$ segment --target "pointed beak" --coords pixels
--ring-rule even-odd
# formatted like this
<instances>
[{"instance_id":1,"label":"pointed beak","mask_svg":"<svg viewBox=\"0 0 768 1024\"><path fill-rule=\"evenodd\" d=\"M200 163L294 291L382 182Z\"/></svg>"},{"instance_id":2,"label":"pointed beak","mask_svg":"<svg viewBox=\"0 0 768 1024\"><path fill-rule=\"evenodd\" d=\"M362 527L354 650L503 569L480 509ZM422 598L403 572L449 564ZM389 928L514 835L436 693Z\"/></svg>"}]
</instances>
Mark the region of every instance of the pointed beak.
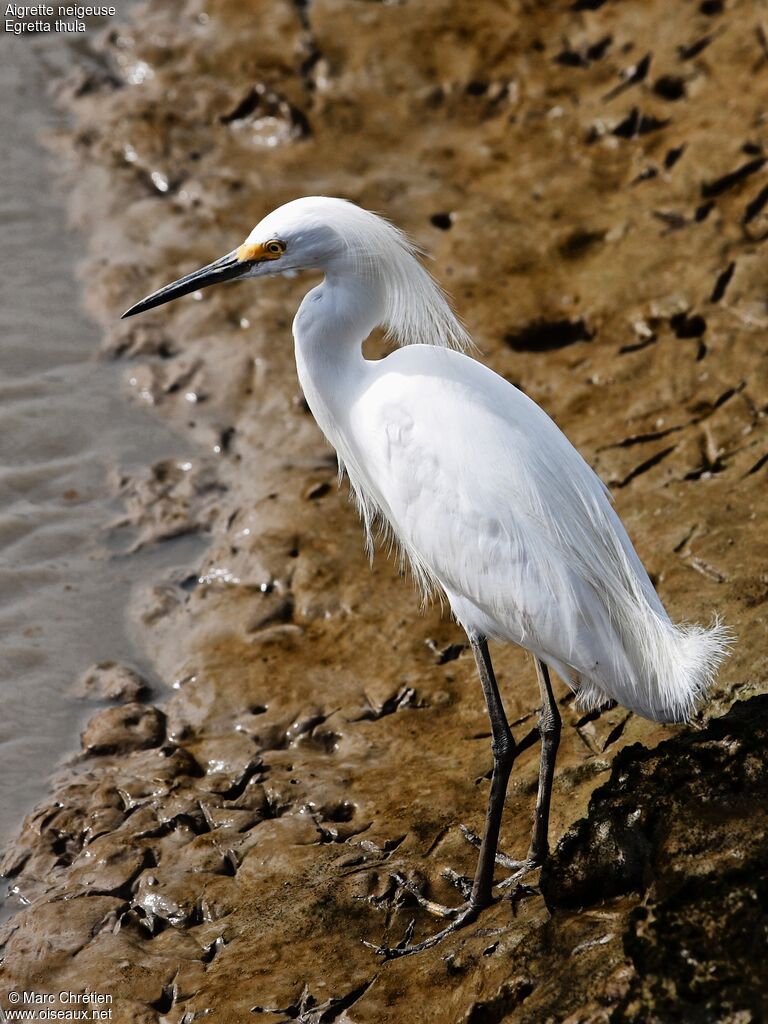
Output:
<instances>
[{"instance_id":1,"label":"pointed beak","mask_svg":"<svg viewBox=\"0 0 768 1024\"><path fill-rule=\"evenodd\" d=\"M239 259L237 249L210 264L156 291L132 306L120 318L126 318L143 312L210 285L233 280L246 276L253 266L253 261Z\"/></svg>"}]
</instances>

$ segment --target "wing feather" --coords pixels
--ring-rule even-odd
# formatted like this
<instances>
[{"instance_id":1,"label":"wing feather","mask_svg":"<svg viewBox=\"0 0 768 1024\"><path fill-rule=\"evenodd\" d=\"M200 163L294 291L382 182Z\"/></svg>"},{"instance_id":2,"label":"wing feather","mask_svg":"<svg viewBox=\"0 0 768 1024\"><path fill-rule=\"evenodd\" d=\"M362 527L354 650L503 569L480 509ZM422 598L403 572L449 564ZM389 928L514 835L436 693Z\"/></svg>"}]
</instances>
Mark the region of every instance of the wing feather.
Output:
<instances>
[{"instance_id":1,"label":"wing feather","mask_svg":"<svg viewBox=\"0 0 768 1024\"><path fill-rule=\"evenodd\" d=\"M522 644L561 668L566 677L626 674L629 668L620 629L629 604L641 603L668 622L666 614L614 510L607 489L548 416L524 394L483 365L457 353L417 346L388 355L350 412L351 437L356 440L350 475L354 486L365 491L387 523L418 577L444 588L463 626L481 628Z\"/></svg>"}]
</instances>

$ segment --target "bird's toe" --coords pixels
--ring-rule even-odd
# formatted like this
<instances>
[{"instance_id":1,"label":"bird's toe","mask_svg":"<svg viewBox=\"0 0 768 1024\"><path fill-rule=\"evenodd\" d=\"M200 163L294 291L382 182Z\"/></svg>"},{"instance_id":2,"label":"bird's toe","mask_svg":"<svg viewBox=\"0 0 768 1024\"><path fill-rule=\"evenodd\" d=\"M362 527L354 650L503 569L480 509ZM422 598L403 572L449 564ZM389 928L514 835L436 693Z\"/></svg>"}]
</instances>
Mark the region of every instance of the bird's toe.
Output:
<instances>
[{"instance_id":1,"label":"bird's toe","mask_svg":"<svg viewBox=\"0 0 768 1024\"><path fill-rule=\"evenodd\" d=\"M480 908L470 903L466 905L457 912L457 916L442 930L417 943L411 943L414 930L414 921L411 921L406 929L403 939L395 946L379 946L365 941L364 944L386 960L394 959L418 953L435 946L467 924L471 923L476 918Z\"/></svg>"},{"instance_id":2,"label":"bird's toe","mask_svg":"<svg viewBox=\"0 0 768 1024\"><path fill-rule=\"evenodd\" d=\"M532 860L517 863L516 869L510 875L494 886L494 888L497 892L502 893L515 887L515 892L520 895L533 894L538 892L538 889L530 885L520 885L521 880L535 871L540 867L540 863Z\"/></svg>"},{"instance_id":3,"label":"bird's toe","mask_svg":"<svg viewBox=\"0 0 768 1024\"><path fill-rule=\"evenodd\" d=\"M454 908L439 903L426 897L415 883L405 878L398 873L393 873L392 877L398 886L399 891L409 894L416 902L420 906L434 916L449 919L454 918L462 912L462 907ZM467 893L464 898L469 898Z\"/></svg>"},{"instance_id":4,"label":"bird's toe","mask_svg":"<svg viewBox=\"0 0 768 1024\"><path fill-rule=\"evenodd\" d=\"M523 861L515 860L501 851L497 851L495 858L495 863L510 870L515 871L529 864L528 860ZM475 848L480 849L482 842L481 837L476 833L462 823L459 827L465 839Z\"/></svg>"},{"instance_id":5,"label":"bird's toe","mask_svg":"<svg viewBox=\"0 0 768 1024\"><path fill-rule=\"evenodd\" d=\"M450 867L446 867L442 872L442 877L451 883L454 887L458 889L465 901L470 899L472 887L472 879L468 876L460 874Z\"/></svg>"}]
</instances>

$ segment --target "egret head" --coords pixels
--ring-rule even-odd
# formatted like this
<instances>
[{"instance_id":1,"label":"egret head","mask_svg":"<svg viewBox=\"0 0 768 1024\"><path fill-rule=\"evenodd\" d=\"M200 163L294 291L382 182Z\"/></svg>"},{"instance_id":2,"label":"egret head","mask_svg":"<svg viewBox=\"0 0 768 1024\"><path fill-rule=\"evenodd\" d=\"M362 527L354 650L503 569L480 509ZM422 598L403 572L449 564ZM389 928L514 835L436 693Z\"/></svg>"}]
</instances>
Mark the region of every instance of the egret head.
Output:
<instances>
[{"instance_id":1,"label":"egret head","mask_svg":"<svg viewBox=\"0 0 768 1024\"><path fill-rule=\"evenodd\" d=\"M472 343L451 309L442 291L419 261L417 251L404 234L386 220L348 201L327 197L307 197L288 202L265 217L238 248L210 264L162 288L132 306L123 316L132 316L218 282L273 275L288 271L314 269L339 278L352 277L359 293L371 301L390 337L398 344L426 343L464 349Z\"/></svg>"},{"instance_id":2,"label":"egret head","mask_svg":"<svg viewBox=\"0 0 768 1024\"><path fill-rule=\"evenodd\" d=\"M367 225L370 229L376 221L394 232L393 228L371 214L343 200L323 197L309 197L292 201L276 209L257 224L242 244L221 258L152 293L126 311L122 317L131 316L217 283L240 279L266 276L305 269L333 270L359 263L364 247L359 247Z\"/></svg>"}]
</instances>

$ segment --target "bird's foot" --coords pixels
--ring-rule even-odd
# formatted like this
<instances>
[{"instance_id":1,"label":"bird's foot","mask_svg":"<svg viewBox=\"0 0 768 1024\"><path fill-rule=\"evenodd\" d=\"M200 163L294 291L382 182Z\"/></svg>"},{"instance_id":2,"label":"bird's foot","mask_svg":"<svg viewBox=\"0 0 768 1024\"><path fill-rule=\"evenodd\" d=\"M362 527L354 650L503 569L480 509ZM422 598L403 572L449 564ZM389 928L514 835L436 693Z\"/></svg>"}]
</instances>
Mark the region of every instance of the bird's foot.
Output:
<instances>
[{"instance_id":1,"label":"bird's foot","mask_svg":"<svg viewBox=\"0 0 768 1024\"><path fill-rule=\"evenodd\" d=\"M417 903L436 918L443 918L452 920L458 917L464 907L447 906L427 897L415 883L403 878L398 872L394 871L391 877L396 884L398 893L406 892L415 899ZM462 876L453 871L457 878L464 882ZM465 893L467 899L470 893Z\"/></svg>"},{"instance_id":2,"label":"bird's foot","mask_svg":"<svg viewBox=\"0 0 768 1024\"><path fill-rule=\"evenodd\" d=\"M396 872L392 876L400 891L408 893L418 905L434 916L451 921L448 925L433 935L417 943L412 943L415 921L409 922L402 940L394 946L379 945L364 941L365 945L387 961L420 952L435 946L467 924L473 922L488 903L478 903L471 898L472 883L470 879L447 868L442 875L456 885L465 897L465 902L457 907L446 906L426 897L415 884ZM500 898L511 899L535 894L536 890L517 883L521 877L536 866L531 861L521 862L521 867L509 877L494 887L500 894L491 903ZM510 889L514 884L517 889L508 895L500 891Z\"/></svg>"},{"instance_id":3,"label":"bird's foot","mask_svg":"<svg viewBox=\"0 0 768 1024\"><path fill-rule=\"evenodd\" d=\"M472 879L468 876L460 874L448 866L441 872L442 876L456 888L457 888L466 902L470 899L472 888Z\"/></svg>"},{"instance_id":4,"label":"bird's foot","mask_svg":"<svg viewBox=\"0 0 768 1024\"><path fill-rule=\"evenodd\" d=\"M512 871L517 872L522 868L530 869L531 863L530 858L523 861L515 860L501 851L497 851L495 858L495 863ZM459 828L465 839L475 848L480 849L482 842L482 838L476 833L465 825L461 824Z\"/></svg>"},{"instance_id":5,"label":"bird's foot","mask_svg":"<svg viewBox=\"0 0 768 1024\"><path fill-rule=\"evenodd\" d=\"M436 946L447 937L457 931L465 925L474 921L482 908L471 901L462 907L451 911L454 915L451 923L435 934L417 943L411 943L415 922L412 920L407 927L403 939L395 946L380 946L364 941L364 945L371 949L385 960L390 960L414 954Z\"/></svg>"},{"instance_id":6,"label":"bird's foot","mask_svg":"<svg viewBox=\"0 0 768 1024\"><path fill-rule=\"evenodd\" d=\"M500 894L504 894L506 890L515 888L515 892L511 893L514 900L515 894L536 894L539 890L534 886L520 884L521 880L530 873L540 867L540 863L532 860L527 860L520 863L516 870L511 874L499 882L494 885L494 891Z\"/></svg>"},{"instance_id":7,"label":"bird's foot","mask_svg":"<svg viewBox=\"0 0 768 1024\"><path fill-rule=\"evenodd\" d=\"M426 897L415 883L405 878L400 874L396 872L391 875L398 888L398 893L405 892L413 898L418 905L434 916L445 919L455 919L463 912L464 906L452 907L439 903ZM458 888L467 903L469 902L471 891L471 880L447 868L442 875Z\"/></svg>"},{"instance_id":8,"label":"bird's foot","mask_svg":"<svg viewBox=\"0 0 768 1024\"><path fill-rule=\"evenodd\" d=\"M442 877L451 883L460 893L465 903L458 907L448 906L426 897L417 884L397 872L392 873L391 878L396 884L398 893L407 893L423 909L435 917L451 920L458 919L472 900L472 879L448 867L442 871ZM494 889L502 892L513 887L526 875L540 866L541 860L530 855L523 861L514 860L500 851L495 858L497 864L512 871L508 877L494 885ZM461 825L460 829L466 840L478 849L481 844L481 838L468 827Z\"/></svg>"},{"instance_id":9,"label":"bird's foot","mask_svg":"<svg viewBox=\"0 0 768 1024\"><path fill-rule=\"evenodd\" d=\"M396 884L398 893L407 893L423 909L434 916L450 922L447 926L421 942L411 943L416 921L410 921L402 940L394 946L378 945L365 941L365 945L386 960L407 956L436 946L444 939L476 919L483 908L499 899L514 899L537 893L537 889L520 884L520 880L540 866L543 858L530 852L525 860L515 860L503 853L496 853L495 862L511 872L509 876L493 886L495 896L480 902L472 896L472 879L449 868L443 869L442 876L457 888L464 899L464 903L457 907L447 906L425 896L416 883L397 872L392 873L391 878ZM465 826L461 825L462 834L474 847L481 847L481 837Z\"/></svg>"},{"instance_id":10,"label":"bird's foot","mask_svg":"<svg viewBox=\"0 0 768 1024\"><path fill-rule=\"evenodd\" d=\"M509 869L512 873L500 882L495 884L494 889L503 890L510 888L515 885L524 877L541 866L545 857L529 851L527 856L523 861L513 859L501 852L496 852L495 861L498 865ZM479 849L482 841L480 836L464 825L460 825L460 829L465 838L474 846ZM444 872L444 876L448 878L448 872Z\"/></svg>"}]
</instances>

